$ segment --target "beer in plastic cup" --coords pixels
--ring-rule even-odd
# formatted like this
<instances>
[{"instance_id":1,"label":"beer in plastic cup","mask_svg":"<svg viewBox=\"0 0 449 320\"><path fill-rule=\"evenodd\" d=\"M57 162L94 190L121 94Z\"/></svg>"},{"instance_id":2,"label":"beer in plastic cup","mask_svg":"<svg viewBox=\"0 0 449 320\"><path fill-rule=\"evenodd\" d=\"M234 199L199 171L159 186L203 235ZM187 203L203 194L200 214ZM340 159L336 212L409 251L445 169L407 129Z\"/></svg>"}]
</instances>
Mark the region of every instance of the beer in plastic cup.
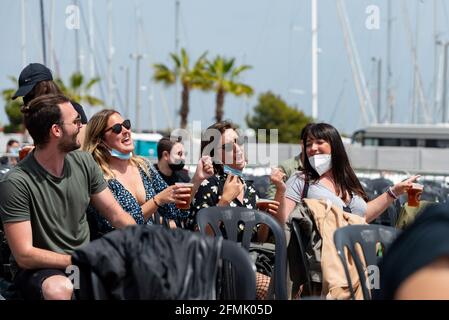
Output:
<instances>
[{"instance_id":1,"label":"beer in plastic cup","mask_svg":"<svg viewBox=\"0 0 449 320\"><path fill-rule=\"evenodd\" d=\"M190 198L186 199L187 203L183 205L183 204L176 203L176 206L177 208L182 210L186 210L190 209L191 198L192 196L193 184L191 183L186 183L179 182L175 183L175 185L181 188L189 188L190 191L188 193Z\"/></svg>"},{"instance_id":2,"label":"beer in plastic cup","mask_svg":"<svg viewBox=\"0 0 449 320\"><path fill-rule=\"evenodd\" d=\"M421 195L423 191L423 185L417 183L413 183L411 189L410 187L407 191L408 195L408 206L413 207L418 207L419 205Z\"/></svg>"},{"instance_id":3,"label":"beer in plastic cup","mask_svg":"<svg viewBox=\"0 0 449 320\"><path fill-rule=\"evenodd\" d=\"M19 161L25 158L28 154L30 152L34 149L34 146L29 145L27 146L23 146L19 151Z\"/></svg>"},{"instance_id":4,"label":"beer in plastic cup","mask_svg":"<svg viewBox=\"0 0 449 320\"><path fill-rule=\"evenodd\" d=\"M278 205L276 204L279 204L275 201L267 199L259 199L256 203L256 208L257 206L258 210L268 212L270 203Z\"/></svg>"}]
</instances>

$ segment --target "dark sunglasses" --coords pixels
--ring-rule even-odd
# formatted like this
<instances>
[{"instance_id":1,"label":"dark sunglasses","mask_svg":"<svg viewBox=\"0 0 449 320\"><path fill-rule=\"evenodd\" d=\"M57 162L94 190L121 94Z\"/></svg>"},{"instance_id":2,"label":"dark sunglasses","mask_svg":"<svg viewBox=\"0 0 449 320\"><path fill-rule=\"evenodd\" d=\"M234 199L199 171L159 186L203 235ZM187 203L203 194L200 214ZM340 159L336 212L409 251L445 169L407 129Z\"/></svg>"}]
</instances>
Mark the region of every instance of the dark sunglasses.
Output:
<instances>
[{"instance_id":1,"label":"dark sunglasses","mask_svg":"<svg viewBox=\"0 0 449 320\"><path fill-rule=\"evenodd\" d=\"M104 131L104 133L105 133L110 130L112 130L112 132L116 134L120 134L122 131L122 127L126 128L128 131L131 127L131 123L129 119L125 120L121 124L119 123L115 124L109 128Z\"/></svg>"},{"instance_id":2,"label":"dark sunglasses","mask_svg":"<svg viewBox=\"0 0 449 320\"><path fill-rule=\"evenodd\" d=\"M243 137L239 137L236 139L233 140L235 141L226 143L221 146L222 150L226 151L224 152L229 152L233 151L234 147L234 144L238 144L236 145L241 146L244 144L245 140L245 138Z\"/></svg>"}]
</instances>

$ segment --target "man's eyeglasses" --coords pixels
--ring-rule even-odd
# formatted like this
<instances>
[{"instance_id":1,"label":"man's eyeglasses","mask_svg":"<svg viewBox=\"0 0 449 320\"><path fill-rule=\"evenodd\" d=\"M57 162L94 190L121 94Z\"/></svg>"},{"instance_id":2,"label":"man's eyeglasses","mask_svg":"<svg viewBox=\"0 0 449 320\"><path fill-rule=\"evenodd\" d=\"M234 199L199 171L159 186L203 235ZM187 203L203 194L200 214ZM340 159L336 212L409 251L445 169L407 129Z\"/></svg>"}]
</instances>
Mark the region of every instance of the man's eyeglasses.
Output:
<instances>
[{"instance_id":1,"label":"man's eyeglasses","mask_svg":"<svg viewBox=\"0 0 449 320\"><path fill-rule=\"evenodd\" d=\"M233 151L234 147L234 144L238 144L236 145L241 146L243 145L245 141L244 137L239 137L235 139L233 140L235 141L226 143L221 146L222 150L226 151L224 152L229 152Z\"/></svg>"},{"instance_id":2,"label":"man's eyeglasses","mask_svg":"<svg viewBox=\"0 0 449 320\"><path fill-rule=\"evenodd\" d=\"M72 123L66 123L62 122L60 123L61 125L68 124L73 124L78 127L81 127L82 125L82 121L80 116L79 116L75 119L74 119Z\"/></svg>"},{"instance_id":3,"label":"man's eyeglasses","mask_svg":"<svg viewBox=\"0 0 449 320\"><path fill-rule=\"evenodd\" d=\"M131 129L131 123L129 119L125 120L121 124L119 123L115 124L109 128L104 131L104 133L105 133L110 130L112 130L112 132L116 134L120 134L122 131L122 127L126 128L127 130Z\"/></svg>"}]
</instances>

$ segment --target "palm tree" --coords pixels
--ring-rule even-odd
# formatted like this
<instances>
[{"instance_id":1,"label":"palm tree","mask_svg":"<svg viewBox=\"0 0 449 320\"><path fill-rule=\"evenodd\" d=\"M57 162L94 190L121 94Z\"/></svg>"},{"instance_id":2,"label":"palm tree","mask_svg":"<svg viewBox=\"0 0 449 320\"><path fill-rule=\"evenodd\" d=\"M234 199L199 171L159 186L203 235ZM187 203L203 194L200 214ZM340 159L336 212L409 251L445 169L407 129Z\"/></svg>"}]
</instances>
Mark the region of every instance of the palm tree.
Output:
<instances>
[{"instance_id":1,"label":"palm tree","mask_svg":"<svg viewBox=\"0 0 449 320\"><path fill-rule=\"evenodd\" d=\"M64 94L71 100L80 103L85 102L91 106L103 106L106 104L102 100L87 93L92 87L100 81L100 78L98 77L93 78L86 81L83 75L79 72L75 72L70 76L69 87L59 78L55 80L55 82Z\"/></svg>"},{"instance_id":2,"label":"palm tree","mask_svg":"<svg viewBox=\"0 0 449 320\"><path fill-rule=\"evenodd\" d=\"M22 97L12 100L12 98L17 89L18 88L10 88L2 90L2 96L5 103L4 108L7 116L9 120L9 125L4 126L4 132L9 133L24 132L25 128L23 124L23 115L20 110L23 104ZM9 79L15 84L17 84L17 78L10 76Z\"/></svg>"},{"instance_id":3,"label":"palm tree","mask_svg":"<svg viewBox=\"0 0 449 320\"><path fill-rule=\"evenodd\" d=\"M218 122L222 121L224 113L224 101L226 93L230 93L236 96L242 96L240 95L250 96L254 93L253 89L249 86L243 83L237 82L238 77L242 72L251 68L252 67L248 65L234 66L235 58L227 59L221 56L217 56L213 61L207 63L207 76L213 87L216 92L216 121Z\"/></svg>"},{"instance_id":4,"label":"palm tree","mask_svg":"<svg viewBox=\"0 0 449 320\"><path fill-rule=\"evenodd\" d=\"M179 80L182 86L181 101L181 107L179 113L181 118L180 123L180 127L184 129L186 128L189 111L189 97L191 89L197 89L206 90L210 88L210 84L207 80L205 74L205 69L206 59L205 59L207 52L204 52L197 60L192 68L190 67L188 55L184 48L182 48L180 54L173 53L169 54L174 64L173 70L163 64L155 64L153 78L157 82L161 82L167 86L175 84Z\"/></svg>"}]
</instances>

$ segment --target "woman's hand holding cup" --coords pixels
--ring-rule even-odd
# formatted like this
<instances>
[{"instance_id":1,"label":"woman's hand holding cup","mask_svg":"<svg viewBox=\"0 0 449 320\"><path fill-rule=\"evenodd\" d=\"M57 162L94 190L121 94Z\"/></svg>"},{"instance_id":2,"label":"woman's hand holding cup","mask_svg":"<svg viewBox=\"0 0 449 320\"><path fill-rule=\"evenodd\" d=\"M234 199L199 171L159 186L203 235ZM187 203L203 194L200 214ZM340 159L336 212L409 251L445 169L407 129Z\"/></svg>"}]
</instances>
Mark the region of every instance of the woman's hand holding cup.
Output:
<instances>
[{"instance_id":1,"label":"woman's hand holding cup","mask_svg":"<svg viewBox=\"0 0 449 320\"><path fill-rule=\"evenodd\" d=\"M256 203L257 210L264 211L271 214L272 215L276 215L279 208L280 203L278 201L265 199L259 199Z\"/></svg>"}]
</instances>

